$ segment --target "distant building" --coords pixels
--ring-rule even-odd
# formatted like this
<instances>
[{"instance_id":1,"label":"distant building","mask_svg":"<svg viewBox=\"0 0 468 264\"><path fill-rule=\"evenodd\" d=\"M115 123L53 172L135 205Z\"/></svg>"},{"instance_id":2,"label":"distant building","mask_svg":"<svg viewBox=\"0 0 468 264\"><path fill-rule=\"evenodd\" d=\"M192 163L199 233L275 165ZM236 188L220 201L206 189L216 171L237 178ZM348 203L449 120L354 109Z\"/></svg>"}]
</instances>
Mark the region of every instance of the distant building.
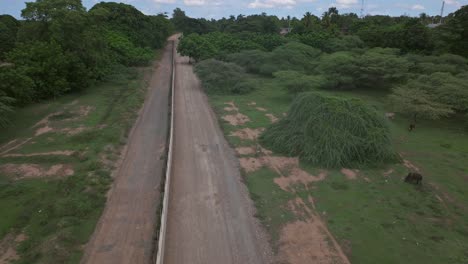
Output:
<instances>
[{"instance_id":1,"label":"distant building","mask_svg":"<svg viewBox=\"0 0 468 264\"><path fill-rule=\"evenodd\" d=\"M289 34L292 30L292 28L288 28L290 27L286 28L281 28L280 31L280 35L284 35L282 36Z\"/></svg>"}]
</instances>

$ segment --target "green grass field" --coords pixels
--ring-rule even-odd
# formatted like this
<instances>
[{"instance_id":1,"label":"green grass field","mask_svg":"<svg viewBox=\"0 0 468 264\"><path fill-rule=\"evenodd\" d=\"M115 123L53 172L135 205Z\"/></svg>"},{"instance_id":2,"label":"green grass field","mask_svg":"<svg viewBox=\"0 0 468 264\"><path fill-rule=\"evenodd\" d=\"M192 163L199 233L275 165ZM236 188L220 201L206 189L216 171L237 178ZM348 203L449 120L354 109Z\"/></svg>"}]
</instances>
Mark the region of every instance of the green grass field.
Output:
<instances>
[{"instance_id":1,"label":"green grass field","mask_svg":"<svg viewBox=\"0 0 468 264\"><path fill-rule=\"evenodd\" d=\"M342 246L351 262L362 264L428 263L439 264L457 264L468 263L468 164L468 134L465 126L461 120L420 122L414 132L407 132L409 121L398 115L391 123L392 136L395 148L403 157L419 168L424 176L423 187L418 187L404 183L403 178L409 170L401 164L395 164L377 168L359 168L358 179L348 180L338 169L330 170L326 179L312 184L312 188L297 188L295 193L285 192L272 181L278 176L273 170L266 168L250 173L245 174L246 183L257 208L257 215L271 235L273 247L277 250L280 229L287 223L297 219L287 208L287 202L297 196L306 199L310 194L314 199L317 213L321 215L331 232ZM249 94L237 96L210 96L210 101L220 119L228 141L235 147L252 145L253 142L230 136L231 132L238 129L266 127L271 123L264 113L271 113L278 117L287 111L292 99L285 91L275 85L272 79L258 79L260 88ZM384 114L388 107L383 93L352 92L334 92L334 94L361 98ZM248 116L252 121L240 126L232 126L220 118L228 113L224 110L225 102L233 101L241 113ZM321 169L301 162L301 169L313 173ZM258 111L255 107L264 107L268 112ZM383 175L390 170L394 171L387 176ZM249 105L251 101L256 102L256 106Z\"/></svg>"},{"instance_id":2,"label":"green grass field","mask_svg":"<svg viewBox=\"0 0 468 264\"><path fill-rule=\"evenodd\" d=\"M101 83L97 84L81 93L68 95L57 100L39 103L17 110L13 118L12 125L0 132L0 146L15 139L19 142L31 138L27 143L5 154L27 154L57 151L72 151L72 155L11 156L0 155L0 164L32 164L46 170L54 165L61 164L73 169L73 176L56 175L15 179L14 175L0 171L0 239L8 234L25 234L28 239L19 244L17 251L21 257L16 263L79 263L84 245L92 233L105 203L107 191L112 181L111 172L123 146L126 142L127 135L143 102L152 68L123 68ZM40 135L36 135L39 128L45 125L33 126L48 115L48 127L54 130Z\"/></svg>"}]
</instances>

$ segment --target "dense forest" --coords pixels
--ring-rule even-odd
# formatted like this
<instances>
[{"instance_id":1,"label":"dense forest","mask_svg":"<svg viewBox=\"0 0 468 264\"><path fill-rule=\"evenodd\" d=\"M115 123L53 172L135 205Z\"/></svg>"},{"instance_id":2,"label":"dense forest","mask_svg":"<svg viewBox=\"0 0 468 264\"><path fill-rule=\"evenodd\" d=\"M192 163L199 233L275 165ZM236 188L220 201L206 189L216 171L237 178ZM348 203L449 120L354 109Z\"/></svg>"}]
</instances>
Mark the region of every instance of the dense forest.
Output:
<instances>
[{"instance_id":1,"label":"dense forest","mask_svg":"<svg viewBox=\"0 0 468 264\"><path fill-rule=\"evenodd\" d=\"M23 20L18 20L9 15L0 15L0 127L7 125L9 115L15 107L20 107L41 100L58 97L66 93L79 91L85 89L95 82L103 80L111 73L117 71L120 66L142 66L150 62L154 56L154 50L162 47L173 28L169 19L163 15L147 16L132 6L120 3L104 2L97 4L88 11L83 7L81 0L38 0L34 2L28 2L22 12Z\"/></svg>"},{"instance_id":2,"label":"dense forest","mask_svg":"<svg viewBox=\"0 0 468 264\"><path fill-rule=\"evenodd\" d=\"M333 6L319 18L308 12L301 18L280 18L265 14L224 18L217 20L211 20L190 18L180 9L175 9L171 20L164 15L147 16L130 5L101 2L87 11L79 0L39 0L27 3L22 13L23 21L8 15L0 15L0 126L7 126L9 114L16 107L20 107L35 101L58 97L66 93L79 91L105 78L120 65L127 66L138 66L147 64L153 56L153 50L161 47L174 28L186 34L180 44L179 51L198 61L212 58L218 60L216 64L232 62L244 68L231 70L259 74L275 78L294 94L313 88L328 89L382 89L394 92L390 98L397 107L395 111L413 115L414 119L423 118L436 118L466 113L468 102L467 76L468 16L468 6L443 18L444 23L435 27L427 27L433 22L442 19L422 14L418 17L367 16L361 19L354 13L342 14ZM251 89L244 80L238 80L232 89L238 92ZM286 36L279 35L280 29L288 28ZM229 79L243 76L234 74Z\"/></svg>"},{"instance_id":3,"label":"dense forest","mask_svg":"<svg viewBox=\"0 0 468 264\"><path fill-rule=\"evenodd\" d=\"M179 46L179 51L197 61L206 60L198 64L198 71L208 92L221 93L225 92L238 93L248 92L255 88L254 82L248 82L247 74L257 74L267 77L275 78L276 83L283 86L292 94L314 90L363 90L388 92L388 103L392 105L395 112L399 112L412 118L413 127L419 119L437 119L454 116L466 115L468 111L468 85L466 81L468 77L468 7L466 6L442 19L444 24L431 24L432 21L440 21L440 17L430 17L425 14L415 17L366 16L360 19L356 14L340 14L336 8L331 8L320 18L307 12L302 19L292 18L282 19L264 14L259 15L231 17L227 19L215 20L194 19L187 17L182 10L175 10L173 20L176 28L186 33ZM281 28L291 25L284 37L279 34Z\"/></svg>"}]
</instances>

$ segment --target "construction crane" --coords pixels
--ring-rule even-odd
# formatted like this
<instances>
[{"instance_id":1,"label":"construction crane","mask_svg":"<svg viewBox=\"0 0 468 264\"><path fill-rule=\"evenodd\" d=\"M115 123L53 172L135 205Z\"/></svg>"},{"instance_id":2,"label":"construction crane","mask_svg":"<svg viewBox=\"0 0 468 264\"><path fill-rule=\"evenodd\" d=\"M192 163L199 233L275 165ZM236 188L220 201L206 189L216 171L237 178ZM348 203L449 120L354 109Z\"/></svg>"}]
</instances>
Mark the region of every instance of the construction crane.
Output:
<instances>
[{"instance_id":1,"label":"construction crane","mask_svg":"<svg viewBox=\"0 0 468 264\"><path fill-rule=\"evenodd\" d=\"M440 17L441 15L440 20L440 24L444 23L443 22L443 17L445 5L445 1L441 1L444 2L442 4L441 13Z\"/></svg>"},{"instance_id":2,"label":"construction crane","mask_svg":"<svg viewBox=\"0 0 468 264\"><path fill-rule=\"evenodd\" d=\"M361 3L360 18L364 18L364 14L365 0L362 0Z\"/></svg>"}]
</instances>

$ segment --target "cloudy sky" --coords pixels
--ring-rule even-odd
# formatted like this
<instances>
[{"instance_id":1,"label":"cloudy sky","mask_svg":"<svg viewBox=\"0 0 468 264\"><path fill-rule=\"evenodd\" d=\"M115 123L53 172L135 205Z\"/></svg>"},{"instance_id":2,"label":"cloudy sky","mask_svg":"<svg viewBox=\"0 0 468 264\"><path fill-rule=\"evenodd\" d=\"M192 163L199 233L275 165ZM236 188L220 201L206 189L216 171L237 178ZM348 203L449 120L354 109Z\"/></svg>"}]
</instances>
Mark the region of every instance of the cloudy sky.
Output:
<instances>
[{"instance_id":1,"label":"cloudy sky","mask_svg":"<svg viewBox=\"0 0 468 264\"><path fill-rule=\"evenodd\" d=\"M171 14L174 8L179 7L186 11L187 15L194 17L215 18L227 17L232 14L234 15L241 14L247 15L264 12L282 17L288 15L300 17L307 11L309 11L316 15L321 15L329 6L336 6L341 13L355 12L359 14L361 7L361 0L120 0L120 2L128 3L135 6L144 13L149 14L156 14L162 12L167 12ZM439 14L442 3L442 0L365 0L364 6L366 14L400 15L404 14L415 16L423 12L432 15ZM22 8L24 8L24 0L0 0L0 14L9 14L19 17ZM464 5L468 5L468 0L446 0L446 10L445 14L452 12ZM89 8L101 0L82 0L84 5Z\"/></svg>"}]
</instances>

